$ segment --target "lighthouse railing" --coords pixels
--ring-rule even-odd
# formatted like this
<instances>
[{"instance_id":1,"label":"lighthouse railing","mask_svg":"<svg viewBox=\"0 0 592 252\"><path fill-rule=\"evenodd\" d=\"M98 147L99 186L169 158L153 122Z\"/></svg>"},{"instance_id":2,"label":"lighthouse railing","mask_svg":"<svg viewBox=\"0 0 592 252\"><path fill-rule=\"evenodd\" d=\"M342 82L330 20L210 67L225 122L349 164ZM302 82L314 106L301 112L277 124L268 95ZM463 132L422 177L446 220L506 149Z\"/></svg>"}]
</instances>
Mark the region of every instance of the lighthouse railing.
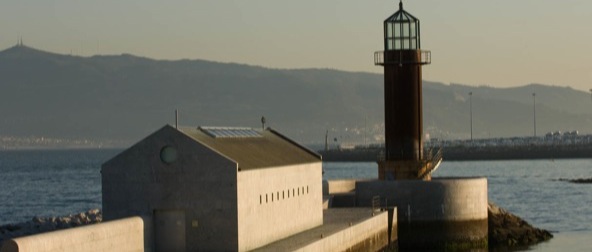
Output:
<instances>
[{"instance_id":1,"label":"lighthouse railing","mask_svg":"<svg viewBox=\"0 0 592 252\"><path fill-rule=\"evenodd\" d=\"M427 50L420 50L420 55L419 59L415 58L403 57L401 53L398 57L396 53L391 53L394 51L389 51L388 56L389 57L385 57L385 51L378 51L374 53L374 59L375 65L390 65L397 64L401 65L406 64L421 64L419 65L431 64L431 51Z\"/></svg>"},{"instance_id":2,"label":"lighthouse railing","mask_svg":"<svg viewBox=\"0 0 592 252\"><path fill-rule=\"evenodd\" d=\"M443 157L442 148L431 148L428 152L428 157L426 158L427 164L425 171L419 174L418 178L423 180L425 178L436 170L437 170L443 159Z\"/></svg>"}]
</instances>

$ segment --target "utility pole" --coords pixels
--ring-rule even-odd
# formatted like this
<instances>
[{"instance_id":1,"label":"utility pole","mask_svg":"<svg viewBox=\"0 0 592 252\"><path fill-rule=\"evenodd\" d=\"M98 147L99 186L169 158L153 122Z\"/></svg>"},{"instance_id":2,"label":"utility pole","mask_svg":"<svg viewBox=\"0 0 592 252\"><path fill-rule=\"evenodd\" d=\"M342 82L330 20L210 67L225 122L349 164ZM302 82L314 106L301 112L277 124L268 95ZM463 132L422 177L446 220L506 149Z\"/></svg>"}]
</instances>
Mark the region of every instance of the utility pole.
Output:
<instances>
[{"instance_id":1,"label":"utility pole","mask_svg":"<svg viewBox=\"0 0 592 252\"><path fill-rule=\"evenodd\" d=\"M364 145L367 146L367 130L368 132L367 125L367 114L365 117L364 133Z\"/></svg>"},{"instance_id":2,"label":"utility pole","mask_svg":"<svg viewBox=\"0 0 592 252\"><path fill-rule=\"evenodd\" d=\"M324 150L327 151L328 151L328 134L329 130L327 128L325 136L325 146Z\"/></svg>"},{"instance_id":3,"label":"utility pole","mask_svg":"<svg viewBox=\"0 0 592 252\"><path fill-rule=\"evenodd\" d=\"M473 115L472 110L472 94L474 93L470 92L467 94L469 94L470 106L470 139L472 142L473 138L473 118L472 113Z\"/></svg>"},{"instance_id":4,"label":"utility pole","mask_svg":"<svg viewBox=\"0 0 592 252\"><path fill-rule=\"evenodd\" d=\"M533 113L534 123L533 121L534 127L534 137L536 137L536 93L533 92L532 94L533 98Z\"/></svg>"}]
</instances>

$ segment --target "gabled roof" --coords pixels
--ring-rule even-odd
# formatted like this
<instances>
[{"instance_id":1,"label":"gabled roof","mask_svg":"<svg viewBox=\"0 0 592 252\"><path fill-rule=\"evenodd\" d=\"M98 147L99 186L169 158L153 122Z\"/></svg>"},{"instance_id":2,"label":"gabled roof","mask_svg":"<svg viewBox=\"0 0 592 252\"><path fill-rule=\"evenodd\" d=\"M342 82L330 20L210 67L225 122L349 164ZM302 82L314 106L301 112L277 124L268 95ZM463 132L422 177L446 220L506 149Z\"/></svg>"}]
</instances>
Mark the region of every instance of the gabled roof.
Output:
<instances>
[{"instance_id":1,"label":"gabled roof","mask_svg":"<svg viewBox=\"0 0 592 252\"><path fill-rule=\"evenodd\" d=\"M178 130L196 141L238 163L239 169L244 170L274 167L319 162L322 160L319 154L295 142L275 131L269 128L265 130L256 130L248 128L210 127L199 127L195 128L179 128Z\"/></svg>"}]
</instances>

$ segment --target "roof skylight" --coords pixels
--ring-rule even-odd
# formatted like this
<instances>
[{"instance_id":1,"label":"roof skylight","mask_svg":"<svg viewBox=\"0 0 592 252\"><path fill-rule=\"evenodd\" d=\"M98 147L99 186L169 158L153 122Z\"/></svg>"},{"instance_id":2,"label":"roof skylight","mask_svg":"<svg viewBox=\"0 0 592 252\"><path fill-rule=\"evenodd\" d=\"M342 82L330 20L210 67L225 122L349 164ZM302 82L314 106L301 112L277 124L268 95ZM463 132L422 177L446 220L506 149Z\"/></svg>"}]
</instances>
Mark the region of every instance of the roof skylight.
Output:
<instances>
[{"instance_id":1,"label":"roof skylight","mask_svg":"<svg viewBox=\"0 0 592 252\"><path fill-rule=\"evenodd\" d=\"M251 128L239 127L199 127L199 129L208 135L215 138L245 138L262 137L261 133Z\"/></svg>"}]
</instances>

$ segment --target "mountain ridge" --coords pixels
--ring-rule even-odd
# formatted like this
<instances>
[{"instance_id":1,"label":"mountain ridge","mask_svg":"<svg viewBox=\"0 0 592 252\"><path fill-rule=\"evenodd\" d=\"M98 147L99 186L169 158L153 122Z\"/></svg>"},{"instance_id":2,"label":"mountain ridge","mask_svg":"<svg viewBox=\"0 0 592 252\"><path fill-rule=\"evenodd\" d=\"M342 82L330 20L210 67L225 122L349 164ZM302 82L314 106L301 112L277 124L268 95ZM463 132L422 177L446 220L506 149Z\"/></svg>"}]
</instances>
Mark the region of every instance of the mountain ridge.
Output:
<instances>
[{"instance_id":1,"label":"mountain ridge","mask_svg":"<svg viewBox=\"0 0 592 252\"><path fill-rule=\"evenodd\" d=\"M323 143L326 129L330 138L339 142L378 142L383 132L383 82L381 74L342 71L334 69L278 69L234 63L225 63L202 60L157 60L128 54L114 55L98 55L87 57L51 53L24 46L16 46L0 51L0 136L29 136L34 135L51 137L108 139L132 143L166 124L174 124L174 109L180 110L181 125L204 125L260 127L260 118L265 115L269 125L304 143ZM424 132L439 138L467 138L469 134L469 92L473 92L472 99L474 137L490 137L533 135L533 101L532 92L536 93L537 133L541 135L548 131L578 130L589 133L592 125L591 99L588 93L571 88L534 84L519 87L501 88L424 81Z\"/></svg>"}]
</instances>

